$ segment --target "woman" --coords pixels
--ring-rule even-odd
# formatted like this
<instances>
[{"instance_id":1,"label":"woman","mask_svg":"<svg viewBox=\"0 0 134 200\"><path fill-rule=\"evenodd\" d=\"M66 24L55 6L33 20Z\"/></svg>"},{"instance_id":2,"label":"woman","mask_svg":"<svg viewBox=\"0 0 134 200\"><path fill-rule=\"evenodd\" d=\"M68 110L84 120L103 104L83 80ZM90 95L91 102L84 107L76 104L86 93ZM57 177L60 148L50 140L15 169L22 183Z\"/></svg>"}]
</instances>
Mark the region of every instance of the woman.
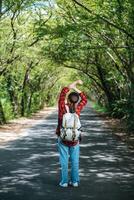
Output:
<instances>
[{"instance_id":1,"label":"woman","mask_svg":"<svg viewBox=\"0 0 134 200\"><path fill-rule=\"evenodd\" d=\"M70 155L71 167L71 181L69 181L69 184L75 187L78 187L79 185L80 180L79 179L79 172L78 174L79 168L79 140L75 141L63 141L60 137L60 131L62 124L63 115L67 112L66 108L66 104L68 106L69 110L71 113L75 112L79 117L80 115L80 113L84 106L86 105L87 101L86 95L78 89L76 87L77 84L82 84L84 83L80 80L77 80L68 86L63 88L60 94L58 104L58 125L56 131L56 133L58 137L58 149L60 154L61 174L61 180L59 185L62 187L68 187L68 163L69 157ZM67 97L68 92L72 89L75 90L69 94L68 97ZM79 99L79 98L81 98L80 102Z\"/></svg>"}]
</instances>

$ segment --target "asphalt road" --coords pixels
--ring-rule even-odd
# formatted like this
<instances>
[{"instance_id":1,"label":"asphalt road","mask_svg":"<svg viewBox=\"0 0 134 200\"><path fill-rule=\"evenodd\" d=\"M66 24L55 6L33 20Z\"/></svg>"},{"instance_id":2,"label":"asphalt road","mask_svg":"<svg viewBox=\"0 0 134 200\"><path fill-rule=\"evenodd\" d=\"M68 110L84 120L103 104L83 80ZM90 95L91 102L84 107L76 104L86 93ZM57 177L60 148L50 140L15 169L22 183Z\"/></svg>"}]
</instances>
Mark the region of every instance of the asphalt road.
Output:
<instances>
[{"instance_id":1,"label":"asphalt road","mask_svg":"<svg viewBox=\"0 0 134 200\"><path fill-rule=\"evenodd\" d=\"M88 106L87 106L82 113L81 117L81 121L83 125L83 138L81 143L80 158L80 179L81 183L79 188L71 188L73 187L63 188L59 187L59 179L60 169L56 137L54 133L57 121L57 113L56 111L48 117L43 119L37 124L30 128L26 128L24 136L17 139L0 148L0 200L70 200L74 199L79 200L134 200L134 158L133 153L128 150L126 145L123 142L119 141L111 134L112 132L105 124L103 120Z\"/></svg>"}]
</instances>

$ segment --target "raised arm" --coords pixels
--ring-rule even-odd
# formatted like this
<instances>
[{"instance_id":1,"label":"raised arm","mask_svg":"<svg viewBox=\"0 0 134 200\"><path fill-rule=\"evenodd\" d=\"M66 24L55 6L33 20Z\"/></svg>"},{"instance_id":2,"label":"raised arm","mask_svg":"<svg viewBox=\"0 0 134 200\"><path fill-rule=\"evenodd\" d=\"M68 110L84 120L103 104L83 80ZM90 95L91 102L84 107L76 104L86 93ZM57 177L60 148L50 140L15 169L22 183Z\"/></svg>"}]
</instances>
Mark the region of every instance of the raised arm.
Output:
<instances>
[{"instance_id":1,"label":"raised arm","mask_svg":"<svg viewBox=\"0 0 134 200\"><path fill-rule=\"evenodd\" d=\"M59 102L58 100L59 107L61 104L63 108L65 105L65 101L67 93L71 90L69 89L74 89L75 90L79 93L81 93L81 91L76 88L76 84L80 83L80 80L78 80L74 82L66 87L63 88L60 93L59 98Z\"/></svg>"},{"instance_id":2,"label":"raised arm","mask_svg":"<svg viewBox=\"0 0 134 200\"><path fill-rule=\"evenodd\" d=\"M62 117L63 114L60 110L64 111L63 110L65 107L65 101L67 93L71 90L69 89L73 89L77 92L78 92L81 98L81 100L78 104L77 106L77 110L80 112L87 103L87 98L84 92L83 92L76 87L77 84L81 84L82 86L83 82L80 80L78 80L74 82L68 86L63 88L61 91L58 104L59 105L59 118L63 118Z\"/></svg>"},{"instance_id":3,"label":"raised arm","mask_svg":"<svg viewBox=\"0 0 134 200\"><path fill-rule=\"evenodd\" d=\"M81 91L77 88L76 89L76 84L75 87L73 89L77 92L78 92L81 98L80 102L78 103L77 108L76 108L79 113L80 113L80 112L84 107L87 103L87 98L85 93ZM77 82L78 84L82 84L84 83L80 80L78 80Z\"/></svg>"},{"instance_id":4,"label":"raised arm","mask_svg":"<svg viewBox=\"0 0 134 200\"><path fill-rule=\"evenodd\" d=\"M60 107L61 104L62 108L65 104L65 100L66 96L70 89L68 88L70 87L64 87L61 91L60 93L58 103Z\"/></svg>"},{"instance_id":5,"label":"raised arm","mask_svg":"<svg viewBox=\"0 0 134 200\"><path fill-rule=\"evenodd\" d=\"M87 98L84 92L83 92L79 93L79 94L81 98L81 99L77 106L76 110L79 112L82 110L87 103Z\"/></svg>"}]
</instances>

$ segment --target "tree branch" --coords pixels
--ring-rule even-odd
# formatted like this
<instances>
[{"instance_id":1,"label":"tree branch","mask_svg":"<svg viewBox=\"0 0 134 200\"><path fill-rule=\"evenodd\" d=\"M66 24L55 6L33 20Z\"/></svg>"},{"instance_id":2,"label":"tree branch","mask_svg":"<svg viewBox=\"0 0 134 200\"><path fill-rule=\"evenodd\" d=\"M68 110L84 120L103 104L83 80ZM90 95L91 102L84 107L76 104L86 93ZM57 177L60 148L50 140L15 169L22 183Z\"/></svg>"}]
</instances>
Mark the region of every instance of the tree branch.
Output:
<instances>
[{"instance_id":1,"label":"tree branch","mask_svg":"<svg viewBox=\"0 0 134 200\"><path fill-rule=\"evenodd\" d=\"M97 17L104 22L117 29L124 33L132 39L134 40L134 36L130 33L126 31L126 30L121 27L120 27L116 24L110 21L106 18L104 16L100 16L100 15L95 13L90 9L88 8L84 5L76 0L71 0L74 2L79 6L86 10L88 12Z\"/></svg>"},{"instance_id":2,"label":"tree branch","mask_svg":"<svg viewBox=\"0 0 134 200\"><path fill-rule=\"evenodd\" d=\"M48 18L43 22L42 23L40 26L41 27L45 25L50 19L52 16L52 12L51 12ZM40 41L41 38L36 38L32 43L27 46L30 47L37 43L39 41Z\"/></svg>"},{"instance_id":3,"label":"tree branch","mask_svg":"<svg viewBox=\"0 0 134 200\"><path fill-rule=\"evenodd\" d=\"M100 83L90 74L86 72L82 69L78 68L74 66L71 66L64 64L63 63L64 67L68 68L75 69L82 72L82 73L86 75L96 83L99 87L100 88L104 91L104 89Z\"/></svg>"}]
</instances>

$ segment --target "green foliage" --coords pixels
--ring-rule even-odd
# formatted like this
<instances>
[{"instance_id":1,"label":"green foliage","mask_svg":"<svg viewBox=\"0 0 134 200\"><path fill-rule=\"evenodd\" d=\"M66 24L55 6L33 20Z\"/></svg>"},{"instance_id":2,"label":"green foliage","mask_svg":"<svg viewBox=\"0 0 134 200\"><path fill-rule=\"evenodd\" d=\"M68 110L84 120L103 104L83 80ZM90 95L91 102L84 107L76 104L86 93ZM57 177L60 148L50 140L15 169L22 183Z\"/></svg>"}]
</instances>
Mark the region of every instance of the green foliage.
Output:
<instances>
[{"instance_id":1,"label":"green foliage","mask_svg":"<svg viewBox=\"0 0 134 200\"><path fill-rule=\"evenodd\" d=\"M128 103L127 99L123 99L116 101L113 105L113 110L111 114L113 117L121 118L125 118L124 119L128 117L128 111L129 113L128 107Z\"/></svg>"},{"instance_id":2,"label":"green foliage","mask_svg":"<svg viewBox=\"0 0 134 200\"><path fill-rule=\"evenodd\" d=\"M7 0L2 2L0 9L1 13L0 36L1 41L0 54L0 86L0 123L11 118L20 116L29 115L46 106L53 106L57 101L58 93L62 87L77 79L82 79L84 84L80 89L85 91L90 99L103 108L102 111L106 111L115 117L122 118L127 121L129 131L133 130L134 111L134 63L134 38L133 34L134 26L134 5L133 0L112 1L106 0L85 0L81 1L73 0L41 1L31 0L17 1Z\"/></svg>"},{"instance_id":3,"label":"green foliage","mask_svg":"<svg viewBox=\"0 0 134 200\"><path fill-rule=\"evenodd\" d=\"M106 107L100 106L101 105L95 102L92 102L92 106L95 110L101 114L103 113L103 114L107 113L108 115L108 111Z\"/></svg>"},{"instance_id":4,"label":"green foliage","mask_svg":"<svg viewBox=\"0 0 134 200\"><path fill-rule=\"evenodd\" d=\"M133 119L134 115L128 108L129 103L133 109L133 104L131 100L134 99L134 88L129 86L134 83L134 70L133 72L134 51L133 42L134 40L132 28L133 16L133 9L131 1L101 1L89 0L91 1L75 1L71 0L69 1L57 1L59 6L56 13L55 22L56 26L54 26L51 35L51 40L47 48L47 52L44 53L50 59L57 63L66 67L76 69L87 78L88 77L91 81L86 81L87 85L86 89L90 87L90 98L97 101L102 106L107 108L112 116L122 118L128 121L128 124L131 124L131 119ZM60 16L64 18L62 20L58 20Z\"/></svg>"},{"instance_id":5,"label":"green foliage","mask_svg":"<svg viewBox=\"0 0 134 200\"><path fill-rule=\"evenodd\" d=\"M27 116L36 111L43 108L45 106L52 106L56 104L59 91L65 82L69 82L71 75L67 69L63 70L63 68L58 66L51 61L44 57L44 55L42 52L42 47L46 52L45 47L47 46L48 40L47 34L49 34L48 27L51 27L53 23L51 19L51 13L53 9L45 3L39 4L39 1L5 1L2 5L2 11L3 11L1 19L0 32L1 44L0 51L1 55L0 62L1 62L0 71L0 123L7 121L15 117L23 116ZM66 79L65 81L63 77L67 75Z\"/></svg>"}]
</instances>

